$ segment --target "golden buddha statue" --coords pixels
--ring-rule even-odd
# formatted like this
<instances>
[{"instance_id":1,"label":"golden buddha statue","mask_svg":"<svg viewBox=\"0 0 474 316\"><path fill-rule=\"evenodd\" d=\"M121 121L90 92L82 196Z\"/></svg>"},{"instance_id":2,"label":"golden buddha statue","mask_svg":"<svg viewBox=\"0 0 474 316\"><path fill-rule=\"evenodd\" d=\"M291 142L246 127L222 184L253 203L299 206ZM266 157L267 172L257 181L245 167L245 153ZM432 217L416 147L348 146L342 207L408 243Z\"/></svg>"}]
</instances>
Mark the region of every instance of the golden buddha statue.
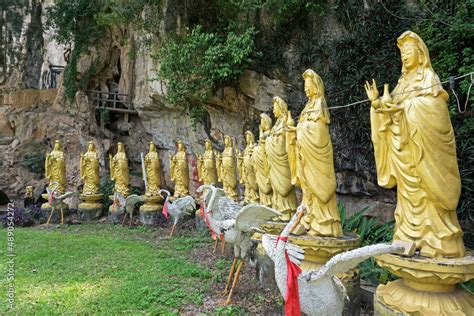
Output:
<instances>
[{"instance_id":1,"label":"golden buddha statue","mask_svg":"<svg viewBox=\"0 0 474 316\"><path fill-rule=\"evenodd\" d=\"M273 100L274 113L276 121L265 141L265 149L269 167L269 177L268 179L273 191L272 204L273 208L279 211L283 214L279 219L283 221L289 221L297 206L295 189L291 182L291 175L286 143L286 125L288 117L288 106L280 97L274 97Z\"/></svg>"},{"instance_id":2,"label":"golden buddha statue","mask_svg":"<svg viewBox=\"0 0 474 316\"><path fill-rule=\"evenodd\" d=\"M189 182L189 170L187 157L186 152L186 148L184 144L181 140L178 140L177 145L178 149L175 155L170 157L171 165L170 169L171 177L171 181L175 182L175 188L174 197L183 197L189 195L189 188L188 190Z\"/></svg>"},{"instance_id":3,"label":"golden buddha statue","mask_svg":"<svg viewBox=\"0 0 474 316\"><path fill-rule=\"evenodd\" d=\"M235 156L232 140L230 136L226 135L225 134L224 141L225 148L220 158L221 170L221 176L220 181L222 181L224 191L227 197L235 201L238 201L237 184L238 184L237 179Z\"/></svg>"},{"instance_id":4,"label":"golden buddha statue","mask_svg":"<svg viewBox=\"0 0 474 316\"><path fill-rule=\"evenodd\" d=\"M91 140L88 144L88 151L84 154L81 153L80 162L80 175L84 183L83 188L83 195L89 195L98 194L99 192L100 179L99 176L99 158L95 146Z\"/></svg>"},{"instance_id":5,"label":"golden buddha statue","mask_svg":"<svg viewBox=\"0 0 474 316\"><path fill-rule=\"evenodd\" d=\"M66 179L66 168L64 152L62 150L60 141L56 140L55 142L53 151L52 151L46 155L45 164L45 176L49 181L49 186L53 186L57 185L57 190L55 191L59 194L65 193ZM56 181L57 184L53 185Z\"/></svg>"},{"instance_id":6,"label":"golden buddha statue","mask_svg":"<svg viewBox=\"0 0 474 316\"><path fill-rule=\"evenodd\" d=\"M370 110L372 137L374 147L378 181L379 185L385 188L397 187L397 204L395 212L396 225L393 239L398 240L414 241L422 256L433 257L462 257L465 253L462 237L463 233L459 224L456 212L461 190L461 184L457 161L455 140L447 106L448 95L443 88L437 75L432 68L428 50L422 39L415 33L407 31L398 38L397 43L401 53L402 63L402 74L397 85L390 95L387 86L381 99L374 80L372 84L366 83L365 89L372 105Z\"/></svg>"},{"instance_id":7,"label":"golden buddha statue","mask_svg":"<svg viewBox=\"0 0 474 316\"><path fill-rule=\"evenodd\" d=\"M255 203L259 202L258 194L258 190L256 177L253 158L254 146L254 134L250 131L245 131L246 142L246 146L243 152L238 154L239 168L240 183L245 185L244 197L243 204Z\"/></svg>"},{"instance_id":8,"label":"golden buddha statue","mask_svg":"<svg viewBox=\"0 0 474 316\"><path fill-rule=\"evenodd\" d=\"M258 188L260 204L264 205L268 207L272 207L272 187L268 181L269 173L269 168L265 150L265 140L269 133L271 129L272 125L272 121L270 117L266 114L263 113L259 116L261 117L259 129L259 139L258 144L254 147L252 157L254 164L256 182Z\"/></svg>"},{"instance_id":9,"label":"golden buddha statue","mask_svg":"<svg viewBox=\"0 0 474 316\"><path fill-rule=\"evenodd\" d=\"M154 196L158 195L158 191L160 190L160 178L161 172L160 163L157 152L155 144L151 141L149 147L149 151L144 159L144 164L146 175L146 191L145 196Z\"/></svg>"},{"instance_id":10,"label":"golden buddha statue","mask_svg":"<svg viewBox=\"0 0 474 316\"><path fill-rule=\"evenodd\" d=\"M205 144L205 152L201 155L197 155L199 177L199 181L203 182L203 184L210 185L216 185L218 181L216 165L216 156L212 147L212 143L211 143L210 139L206 139Z\"/></svg>"},{"instance_id":11,"label":"golden buddha statue","mask_svg":"<svg viewBox=\"0 0 474 316\"><path fill-rule=\"evenodd\" d=\"M313 70L309 69L304 72L303 76L305 83L304 87L308 100L305 107L301 113L296 128L290 114L287 123L287 146L290 165L292 173L292 183L301 187L303 194L302 201L309 213L302 219L301 224L307 231L308 235L317 236L339 237L343 235L340 217L336 200L336 181L333 158L333 150L329 130L330 117L325 98L324 82Z\"/></svg>"},{"instance_id":12,"label":"golden buddha statue","mask_svg":"<svg viewBox=\"0 0 474 316\"><path fill-rule=\"evenodd\" d=\"M112 181L115 181L114 191L120 193L123 197L127 197L129 194L129 179L128 160L124 148L123 143L119 141L118 145L118 149L116 155L114 156L109 155L111 178Z\"/></svg>"}]
</instances>

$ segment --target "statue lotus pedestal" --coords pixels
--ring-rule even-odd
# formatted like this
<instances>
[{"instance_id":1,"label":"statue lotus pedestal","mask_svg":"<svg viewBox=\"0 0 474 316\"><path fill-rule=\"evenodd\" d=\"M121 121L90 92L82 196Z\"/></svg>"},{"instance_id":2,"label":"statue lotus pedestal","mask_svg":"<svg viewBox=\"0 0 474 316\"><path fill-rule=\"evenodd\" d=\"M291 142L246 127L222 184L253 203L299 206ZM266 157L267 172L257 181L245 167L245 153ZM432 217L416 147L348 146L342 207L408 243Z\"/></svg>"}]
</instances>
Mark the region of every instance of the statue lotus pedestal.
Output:
<instances>
[{"instance_id":1,"label":"statue lotus pedestal","mask_svg":"<svg viewBox=\"0 0 474 316\"><path fill-rule=\"evenodd\" d=\"M86 194L88 195L81 194L80 197L83 202L78 205L78 209L80 214L81 221L92 221L97 220L101 217L102 213L102 205L101 201L104 194Z\"/></svg>"},{"instance_id":2,"label":"statue lotus pedestal","mask_svg":"<svg viewBox=\"0 0 474 316\"><path fill-rule=\"evenodd\" d=\"M65 203L62 200L61 204L57 205L51 219L51 221L58 222L60 222L60 213L61 207L62 207L64 215L65 216L69 214L69 206ZM41 218L41 222L46 222L47 219L52 209L52 207L48 202L41 204L41 209L42 213ZM49 196L46 192L41 195L45 200L49 201Z\"/></svg>"},{"instance_id":3,"label":"statue lotus pedestal","mask_svg":"<svg viewBox=\"0 0 474 316\"><path fill-rule=\"evenodd\" d=\"M162 205L160 204L163 200L161 196L157 195L143 195L145 203L139 208L139 219L141 224L149 226L155 224L158 213L162 209Z\"/></svg>"},{"instance_id":4,"label":"statue lotus pedestal","mask_svg":"<svg viewBox=\"0 0 474 316\"><path fill-rule=\"evenodd\" d=\"M402 278L383 285L379 285L375 293L374 304L375 315L404 315L408 314L431 315L474 315L474 296L455 285L474 278L474 258L472 252L468 252L466 256L461 258L430 258L417 255L410 257L404 257L392 254L383 255L376 258L377 264Z\"/></svg>"}]
</instances>

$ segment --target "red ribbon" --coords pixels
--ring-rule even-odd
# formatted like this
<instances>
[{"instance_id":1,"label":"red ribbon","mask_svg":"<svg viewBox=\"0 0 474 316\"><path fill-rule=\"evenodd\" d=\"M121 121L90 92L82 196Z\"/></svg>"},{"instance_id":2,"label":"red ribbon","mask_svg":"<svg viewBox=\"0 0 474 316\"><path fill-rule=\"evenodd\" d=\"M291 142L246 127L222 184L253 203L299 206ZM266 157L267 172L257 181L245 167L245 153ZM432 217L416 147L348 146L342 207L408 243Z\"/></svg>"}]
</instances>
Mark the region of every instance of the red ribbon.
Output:
<instances>
[{"instance_id":1,"label":"red ribbon","mask_svg":"<svg viewBox=\"0 0 474 316\"><path fill-rule=\"evenodd\" d=\"M201 202L200 205L200 214L203 219L204 219L204 202Z\"/></svg>"},{"instance_id":2,"label":"red ribbon","mask_svg":"<svg viewBox=\"0 0 474 316\"><path fill-rule=\"evenodd\" d=\"M201 203L202 209L201 207L202 213L204 217L205 222L211 232L211 236L213 240L216 240L217 236L217 235L212 229L210 225L208 217L207 212L204 211L204 208L202 204Z\"/></svg>"},{"instance_id":3,"label":"red ribbon","mask_svg":"<svg viewBox=\"0 0 474 316\"><path fill-rule=\"evenodd\" d=\"M49 200L48 201L51 206L52 204L54 193L54 191L50 191L52 192L49 194Z\"/></svg>"},{"instance_id":4,"label":"red ribbon","mask_svg":"<svg viewBox=\"0 0 474 316\"><path fill-rule=\"evenodd\" d=\"M166 201L163 206L162 213L165 217L167 220L168 218L168 213L169 201Z\"/></svg>"},{"instance_id":5,"label":"red ribbon","mask_svg":"<svg viewBox=\"0 0 474 316\"><path fill-rule=\"evenodd\" d=\"M300 267L296 264L290 260L289 256L287 251L285 249L285 255L287 266L287 285L285 301L285 316L300 316L300 305L298 283L298 276L302 271ZM288 238L279 236L277 239L276 244L280 240L287 242Z\"/></svg>"}]
</instances>

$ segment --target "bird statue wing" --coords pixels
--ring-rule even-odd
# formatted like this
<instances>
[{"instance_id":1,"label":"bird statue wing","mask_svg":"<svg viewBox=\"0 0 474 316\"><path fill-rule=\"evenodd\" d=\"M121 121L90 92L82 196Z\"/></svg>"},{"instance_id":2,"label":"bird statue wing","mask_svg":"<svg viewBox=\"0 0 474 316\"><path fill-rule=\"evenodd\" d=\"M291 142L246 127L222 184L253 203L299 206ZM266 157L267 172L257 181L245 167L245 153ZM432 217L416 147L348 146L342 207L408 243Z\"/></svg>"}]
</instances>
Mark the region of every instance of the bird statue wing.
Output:
<instances>
[{"instance_id":1,"label":"bird statue wing","mask_svg":"<svg viewBox=\"0 0 474 316\"><path fill-rule=\"evenodd\" d=\"M331 277L338 273L343 273L353 268L357 267L359 263L371 257L389 253L396 253L400 254L410 252L406 249L413 247L411 242L405 243L399 243L395 242L391 244L379 244L371 245L359 248L338 254L333 257L318 270L312 270L304 272L303 275L308 281L319 279L323 277Z\"/></svg>"},{"instance_id":2,"label":"bird statue wing","mask_svg":"<svg viewBox=\"0 0 474 316\"><path fill-rule=\"evenodd\" d=\"M77 196L79 195L79 192L70 192L71 191L64 193L64 194L57 197L54 199L62 201L70 197Z\"/></svg>"},{"instance_id":3,"label":"bird statue wing","mask_svg":"<svg viewBox=\"0 0 474 316\"><path fill-rule=\"evenodd\" d=\"M186 196L176 200L173 202L173 206L174 206L183 212L186 213L192 212L192 210L195 210L195 206L196 204L194 198L190 196Z\"/></svg>"},{"instance_id":4,"label":"bird statue wing","mask_svg":"<svg viewBox=\"0 0 474 316\"><path fill-rule=\"evenodd\" d=\"M223 220L234 219L236 218L237 214L243 206L236 202L235 202L228 198L223 197L218 200L218 209L221 214Z\"/></svg>"},{"instance_id":5,"label":"bird statue wing","mask_svg":"<svg viewBox=\"0 0 474 316\"><path fill-rule=\"evenodd\" d=\"M270 258L274 261L276 256L276 251L278 238L279 237L275 235L265 234L262 237L262 245L265 251ZM298 246L290 243L286 243L285 249L287 252L290 260L296 264L300 266L301 261L304 260L304 250Z\"/></svg>"},{"instance_id":6,"label":"bird statue wing","mask_svg":"<svg viewBox=\"0 0 474 316\"><path fill-rule=\"evenodd\" d=\"M237 220L231 219L227 220L224 220L221 224L222 229L227 230L228 230L235 227L236 221Z\"/></svg>"},{"instance_id":7,"label":"bird statue wing","mask_svg":"<svg viewBox=\"0 0 474 316\"><path fill-rule=\"evenodd\" d=\"M256 204L248 204L240 209L236 216L235 223L236 229L242 232L249 232L251 229L256 228L275 217L281 216L281 213L271 208L262 205Z\"/></svg>"},{"instance_id":8,"label":"bird statue wing","mask_svg":"<svg viewBox=\"0 0 474 316\"><path fill-rule=\"evenodd\" d=\"M270 258L273 261L275 261L275 259L277 236L268 234L264 234L262 237L262 245L266 253Z\"/></svg>"},{"instance_id":9,"label":"bird statue wing","mask_svg":"<svg viewBox=\"0 0 474 316\"><path fill-rule=\"evenodd\" d=\"M125 208L127 213L130 214L133 212L135 205L139 202L143 202L144 200L145 199L141 196L137 195L131 195L127 197L125 201Z\"/></svg>"}]
</instances>

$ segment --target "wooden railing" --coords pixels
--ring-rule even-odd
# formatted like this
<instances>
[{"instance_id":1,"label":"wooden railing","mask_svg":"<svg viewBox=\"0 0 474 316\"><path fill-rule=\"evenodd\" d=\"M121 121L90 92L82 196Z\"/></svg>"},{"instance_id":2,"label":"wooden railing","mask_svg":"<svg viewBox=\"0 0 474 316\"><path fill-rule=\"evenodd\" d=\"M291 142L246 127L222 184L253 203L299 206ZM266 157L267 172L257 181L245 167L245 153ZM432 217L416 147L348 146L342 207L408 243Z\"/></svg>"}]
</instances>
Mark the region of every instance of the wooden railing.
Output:
<instances>
[{"instance_id":1,"label":"wooden railing","mask_svg":"<svg viewBox=\"0 0 474 316\"><path fill-rule=\"evenodd\" d=\"M87 93L89 94L93 101L96 109L106 109L113 112L136 114L138 113L134 108L132 101L132 96L128 94L124 94L113 92L108 92L92 90L88 90Z\"/></svg>"}]
</instances>

